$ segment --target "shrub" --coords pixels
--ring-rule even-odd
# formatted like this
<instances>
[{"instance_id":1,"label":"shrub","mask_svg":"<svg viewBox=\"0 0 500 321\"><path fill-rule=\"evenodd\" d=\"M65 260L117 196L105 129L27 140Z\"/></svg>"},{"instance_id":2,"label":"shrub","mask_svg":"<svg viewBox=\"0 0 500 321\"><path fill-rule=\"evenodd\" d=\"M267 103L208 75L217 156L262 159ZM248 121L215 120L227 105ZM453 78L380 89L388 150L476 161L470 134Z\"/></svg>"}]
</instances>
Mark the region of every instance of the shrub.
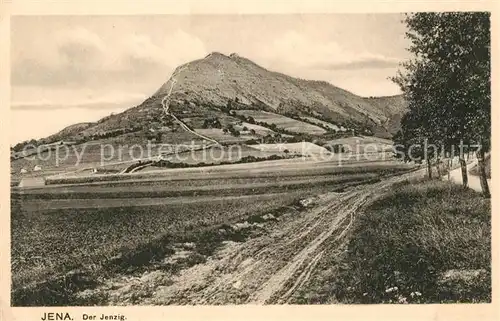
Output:
<instances>
[{"instance_id":1,"label":"shrub","mask_svg":"<svg viewBox=\"0 0 500 321\"><path fill-rule=\"evenodd\" d=\"M489 302L491 298L491 226L490 222L491 204L479 194L450 183L438 181L426 181L415 184L401 184L381 198L370 205L355 223L344 261L344 266L339 274L335 276L338 281L333 290L337 299L343 302L360 303L409 302L421 303L442 302ZM446 280L446 275L452 273L460 275L478 274L474 282L464 280L458 288ZM450 287L454 287L456 291L450 291Z\"/></svg>"}]
</instances>

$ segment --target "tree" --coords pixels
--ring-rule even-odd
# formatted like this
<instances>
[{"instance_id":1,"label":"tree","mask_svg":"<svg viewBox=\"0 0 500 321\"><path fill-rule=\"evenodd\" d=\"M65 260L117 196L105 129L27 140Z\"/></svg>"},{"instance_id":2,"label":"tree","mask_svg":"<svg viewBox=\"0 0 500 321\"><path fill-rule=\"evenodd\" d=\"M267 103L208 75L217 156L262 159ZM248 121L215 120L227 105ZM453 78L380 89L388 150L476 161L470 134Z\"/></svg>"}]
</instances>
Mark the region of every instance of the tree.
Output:
<instances>
[{"instance_id":1,"label":"tree","mask_svg":"<svg viewBox=\"0 0 500 321\"><path fill-rule=\"evenodd\" d=\"M406 35L411 42L409 50L413 56L411 60L402 64L403 69L393 79L401 88L409 105L409 113L402 121L402 132L396 137L406 153L415 140L424 140L440 149L441 153L426 156L429 164L432 157L436 157L439 162L445 152L451 156L459 155L463 177L463 184L467 185L467 172L464 154L473 145L479 145L477 152L479 164L479 173L484 172L484 153L490 150L491 126L490 57L490 26L489 13L479 12L455 12L451 13L422 13L408 14L404 21L409 29ZM484 195L490 197L485 174L480 176ZM455 148L464 144L466 148ZM428 151L424 148L420 152L425 153Z\"/></svg>"}]
</instances>

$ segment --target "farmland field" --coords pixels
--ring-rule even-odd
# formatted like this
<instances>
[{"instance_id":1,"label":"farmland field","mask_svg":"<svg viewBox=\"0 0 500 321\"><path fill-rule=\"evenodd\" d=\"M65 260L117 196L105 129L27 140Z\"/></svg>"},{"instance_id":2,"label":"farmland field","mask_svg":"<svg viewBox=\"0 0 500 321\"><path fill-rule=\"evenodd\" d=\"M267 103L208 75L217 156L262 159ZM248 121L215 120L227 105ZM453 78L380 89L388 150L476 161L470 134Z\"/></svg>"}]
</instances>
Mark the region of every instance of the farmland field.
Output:
<instances>
[{"instance_id":1,"label":"farmland field","mask_svg":"<svg viewBox=\"0 0 500 321\"><path fill-rule=\"evenodd\" d=\"M353 137L341 138L329 141L328 143L331 145L340 144L344 145L348 149L350 149L353 153L357 152L364 153L365 149L367 153L369 152L373 153L374 152L380 153L381 152L393 151L393 142L389 140L381 138L369 136L355 136ZM369 146L370 150L366 147Z\"/></svg>"},{"instance_id":2,"label":"farmland field","mask_svg":"<svg viewBox=\"0 0 500 321\"><path fill-rule=\"evenodd\" d=\"M243 122L231 126L241 134L237 137L229 133L224 133L222 129L217 128L195 129L196 132L209 137L216 140L221 143L239 143L244 142L250 140L257 140L262 137L268 135L273 135L276 133L270 129L263 126ZM282 135L286 137L291 137L291 135ZM250 132L252 129L255 133Z\"/></svg>"},{"instance_id":3,"label":"farmland field","mask_svg":"<svg viewBox=\"0 0 500 321\"><path fill-rule=\"evenodd\" d=\"M243 122L242 125L243 126L247 127L249 130L253 129L256 133L257 135L261 136L265 136L271 134L275 134L275 132L270 129L266 127L254 124L246 123L248 122Z\"/></svg>"},{"instance_id":4,"label":"farmland field","mask_svg":"<svg viewBox=\"0 0 500 321\"><path fill-rule=\"evenodd\" d=\"M253 145L252 147L262 151L269 152L279 152L288 151L289 153L301 155L316 155L328 157L333 155L325 148L312 143L306 142L300 142L298 143L291 143L269 144L261 144Z\"/></svg>"},{"instance_id":5,"label":"farmland field","mask_svg":"<svg viewBox=\"0 0 500 321\"><path fill-rule=\"evenodd\" d=\"M110 182L117 182L164 181L187 179L193 180L220 179L239 177L273 177L277 175L285 177L293 176L322 175L328 174L335 175L349 173L365 173L375 171L383 171L404 170L410 168L410 165L400 163L382 155L375 160L364 159L358 155L348 155L346 159L341 155L333 154L326 159L311 157L274 160L252 163L207 166L203 167L175 169L171 168L163 169L155 169L149 166L147 171L142 171L126 174L112 174L78 175L72 174L61 176L47 177L47 184L100 184Z\"/></svg>"},{"instance_id":6,"label":"farmland field","mask_svg":"<svg viewBox=\"0 0 500 321\"><path fill-rule=\"evenodd\" d=\"M122 169L128 166L122 164L141 157L140 150L138 149L129 148L134 144L126 145L110 144L102 145L96 142L86 144L63 147L58 151L43 152L38 157L29 157L11 161L11 171L13 175L17 177L46 175L73 171L77 171L101 166L101 161L105 164L116 164L112 168ZM39 172L33 172L33 168L38 165L43 169ZM24 175L20 173L22 167L29 172ZM143 151L147 150L146 146L142 145Z\"/></svg>"},{"instance_id":7,"label":"farmland field","mask_svg":"<svg viewBox=\"0 0 500 321\"><path fill-rule=\"evenodd\" d=\"M103 268L113 259L124 255L166 236L178 239L187 232L234 222L253 215L263 214L314 195L377 179L385 175L407 171L410 167L393 164L365 166L342 167L335 171L328 167L314 167L307 171L277 173L275 162L263 162L264 171L252 173L245 170L247 174L242 176L239 169L246 166L236 166L236 172L229 170L233 165L220 166L200 176L200 171L179 169L170 171L178 176L166 175L163 180L155 179L147 181L136 180L74 185L53 185L31 189L13 189L11 196L12 264L14 289L58 276L73 270L91 266L93 272Z\"/></svg>"},{"instance_id":8,"label":"farmland field","mask_svg":"<svg viewBox=\"0 0 500 321\"><path fill-rule=\"evenodd\" d=\"M284 153L277 151L266 152L246 145L232 145L228 147L222 146L215 146L206 149L175 155L170 158L166 157L169 161L176 163L195 164L203 163L208 164L218 164L222 162L236 162L240 160L244 157L252 156L258 158L265 158L273 155L284 156ZM160 169L158 167L150 166L140 171Z\"/></svg>"},{"instance_id":9,"label":"farmland field","mask_svg":"<svg viewBox=\"0 0 500 321\"><path fill-rule=\"evenodd\" d=\"M323 126L335 131L345 131L345 128L337 126L337 125L321 120L313 117L307 116L301 117L306 120L317 125Z\"/></svg>"},{"instance_id":10,"label":"farmland field","mask_svg":"<svg viewBox=\"0 0 500 321\"><path fill-rule=\"evenodd\" d=\"M15 177L48 175L51 174L62 173L70 171L78 171L87 168L100 167L101 163L122 169L131 164L116 166L123 162L125 163L150 156L156 156L159 150L154 143L148 144L144 142L144 138L138 137L134 134L127 134L105 140L97 140L82 144L69 146L60 146L58 150L45 151L34 157L27 157L11 161L11 173ZM167 133L163 135L163 140L157 144L169 144L173 142L177 142L175 145L189 146L203 143L197 136L185 131L179 131L172 133ZM43 169L39 172L33 172L34 167L38 165ZM20 173L21 169L28 170L25 175Z\"/></svg>"},{"instance_id":11,"label":"farmland field","mask_svg":"<svg viewBox=\"0 0 500 321\"><path fill-rule=\"evenodd\" d=\"M247 117L253 117L256 122L260 122L265 123L270 125L275 124L277 127L291 132L304 134L321 135L327 133L324 129L314 125L296 120L291 118L287 117L281 115L263 111L251 110L236 110L235 112L239 115L243 115Z\"/></svg>"},{"instance_id":12,"label":"farmland field","mask_svg":"<svg viewBox=\"0 0 500 321\"><path fill-rule=\"evenodd\" d=\"M234 136L228 133L224 133L222 129L216 128L209 128L205 129L195 129L196 132L203 135L211 138L221 143L239 143L244 142L251 139L255 139L258 138L257 136L248 134L244 134L237 137Z\"/></svg>"},{"instance_id":13,"label":"farmland field","mask_svg":"<svg viewBox=\"0 0 500 321\"><path fill-rule=\"evenodd\" d=\"M201 205L197 203L190 204L184 203L142 206L125 205L121 207L107 208L92 208L76 210L72 208L39 210L28 209L20 202L12 200L12 244L13 282L14 288L42 280L55 274L64 273L76 268L82 268L90 263L101 264L105 263L106 259L139 246L165 234L230 221L256 210L266 210L287 202L298 196L297 193L286 196L282 195L260 195L256 197L222 201L215 196ZM106 198L101 203L106 203Z\"/></svg>"},{"instance_id":14,"label":"farmland field","mask_svg":"<svg viewBox=\"0 0 500 321\"><path fill-rule=\"evenodd\" d=\"M55 186L33 189L25 193L13 194L13 199L23 200L23 207L36 210L45 208L78 207L116 207L130 202L131 205L145 205L157 203L194 202L205 201L204 196L216 195L220 197L246 195L253 195L286 192L309 187L319 184L335 184L361 181L378 178L381 173L375 171L368 173L357 173L341 175L332 175L276 177L236 178L226 179L227 183L222 184L218 180L188 181L173 181L161 183L153 181L135 183L133 189L129 188L133 185L127 183L119 184L106 184L90 186L83 185L63 186ZM185 197L197 197L189 200Z\"/></svg>"}]
</instances>

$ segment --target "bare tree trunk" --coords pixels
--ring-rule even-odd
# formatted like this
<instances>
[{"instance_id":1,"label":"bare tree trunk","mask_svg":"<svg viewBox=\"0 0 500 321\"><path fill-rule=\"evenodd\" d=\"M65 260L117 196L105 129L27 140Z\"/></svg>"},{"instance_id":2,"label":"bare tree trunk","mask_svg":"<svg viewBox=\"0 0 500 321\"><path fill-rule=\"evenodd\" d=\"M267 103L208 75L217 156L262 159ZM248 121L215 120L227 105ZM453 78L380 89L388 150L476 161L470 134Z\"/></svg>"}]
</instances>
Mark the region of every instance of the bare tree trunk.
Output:
<instances>
[{"instance_id":1,"label":"bare tree trunk","mask_svg":"<svg viewBox=\"0 0 500 321\"><path fill-rule=\"evenodd\" d=\"M462 175L463 186L466 187L468 187L468 180L467 167L466 160L461 157L459 159L461 167Z\"/></svg>"},{"instance_id":2,"label":"bare tree trunk","mask_svg":"<svg viewBox=\"0 0 500 321\"><path fill-rule=\"evenodd\" d=\"M442 174L441 175L441 171L440 164L441 166L441 161L439 157L437 157L436 162L436 167L438 178L441 178Z\"/></svg>"},{"instance_id":3,"label":"bare tree trunk","mask_svg":"<svg viewBox=\"0 0 500 321\"><path fill-rule=\"evenodd\" d=\"M427 164L428 178L431 179L432 179L432 168L430 158L427 159Z\"/></svg>"},{"instance_id":4,"label":"bare tree trunk","mask_svg":"<svg viewBox=\"0 0 500 321\"><path fill-rule=\"evenodd\" d=\"M491 197L487 180L485 166L484 151L481 147L477 152L478 164L478 168L480 179L481 189L482 187L483 194L486 198L490 198Z\"/></svg>"},{"instance_id":5,"label":"bare tree trunk","mask_svg":"<svg viewBox=\"0 0 500 321\"><path fill-rule=\"evenodd\" d=\"M448 182L450 179L450 171L452 170L453 166L453 157L450 157L448 161L448 168L447 172Z\"/></svg>"}]
</instances>

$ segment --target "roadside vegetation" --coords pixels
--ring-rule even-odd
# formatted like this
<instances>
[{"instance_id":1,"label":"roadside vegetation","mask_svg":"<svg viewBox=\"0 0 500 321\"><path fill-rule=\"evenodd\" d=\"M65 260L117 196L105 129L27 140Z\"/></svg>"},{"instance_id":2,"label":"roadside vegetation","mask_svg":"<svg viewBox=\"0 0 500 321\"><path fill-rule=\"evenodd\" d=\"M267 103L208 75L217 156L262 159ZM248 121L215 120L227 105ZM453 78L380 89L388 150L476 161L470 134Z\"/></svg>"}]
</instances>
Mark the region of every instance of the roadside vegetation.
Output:
<instances>
[{"instance_id":1,"label":"roadside vegetation","mask_svg":"<svg viewBox=\"0 0 500 321\"><path fill-rule=\"evenodd\" d=\"M425 180L418 182L404 182L387 191L358 214L348 238L344 253L338 256L333 252L324 260L322 266L313 278L311 285L294 299L294 303L426 303L491 302L491 204L478 193L447 182L435 180Z\"/></svg>"},{"instance_id":2,"label":"roadside vegetation","mask_svg":"<svg viewBox=\"0 0 500 321\"><path fill-rule=\"evenodd\" d=\"M390 303L487 302L491 302L491 204L479 194L448 183L437 181L427 181L416 184L405 184L388 193L368 207L355 224L351 240L347 248L346 269L340 273L341 285L337 294L339 300L346 302L371 303L385 302Z\"/></svg>"},{"instance_id":3,"label":"roadside vegetation","mask_svg":"<svg viewBox=\"0 0 500 321\"><path fill-rule=\"evenodd\" d=\"M423 159L428 163L428 178L432 178L431 169L432 164L439 164L443 159L458 156L460 160L464 187L468 185L465 154L471 151L477 154L479 175L483 194L487 198L491 197L486 175L485 155L491 150L491 107L490 14L486 12L443 12L441 13L424 13L408 14L404 21L408 29L406 36L412 42L408 50L412 54L412 58L404 63L397 76L392 79L400 86L408 103L409 112L402 117L400 130L394 137L395 143L404 147L399 150L398 156L405 160ZM443 90L433 90L439 87Z\"/></svg>"}]
</instances>

